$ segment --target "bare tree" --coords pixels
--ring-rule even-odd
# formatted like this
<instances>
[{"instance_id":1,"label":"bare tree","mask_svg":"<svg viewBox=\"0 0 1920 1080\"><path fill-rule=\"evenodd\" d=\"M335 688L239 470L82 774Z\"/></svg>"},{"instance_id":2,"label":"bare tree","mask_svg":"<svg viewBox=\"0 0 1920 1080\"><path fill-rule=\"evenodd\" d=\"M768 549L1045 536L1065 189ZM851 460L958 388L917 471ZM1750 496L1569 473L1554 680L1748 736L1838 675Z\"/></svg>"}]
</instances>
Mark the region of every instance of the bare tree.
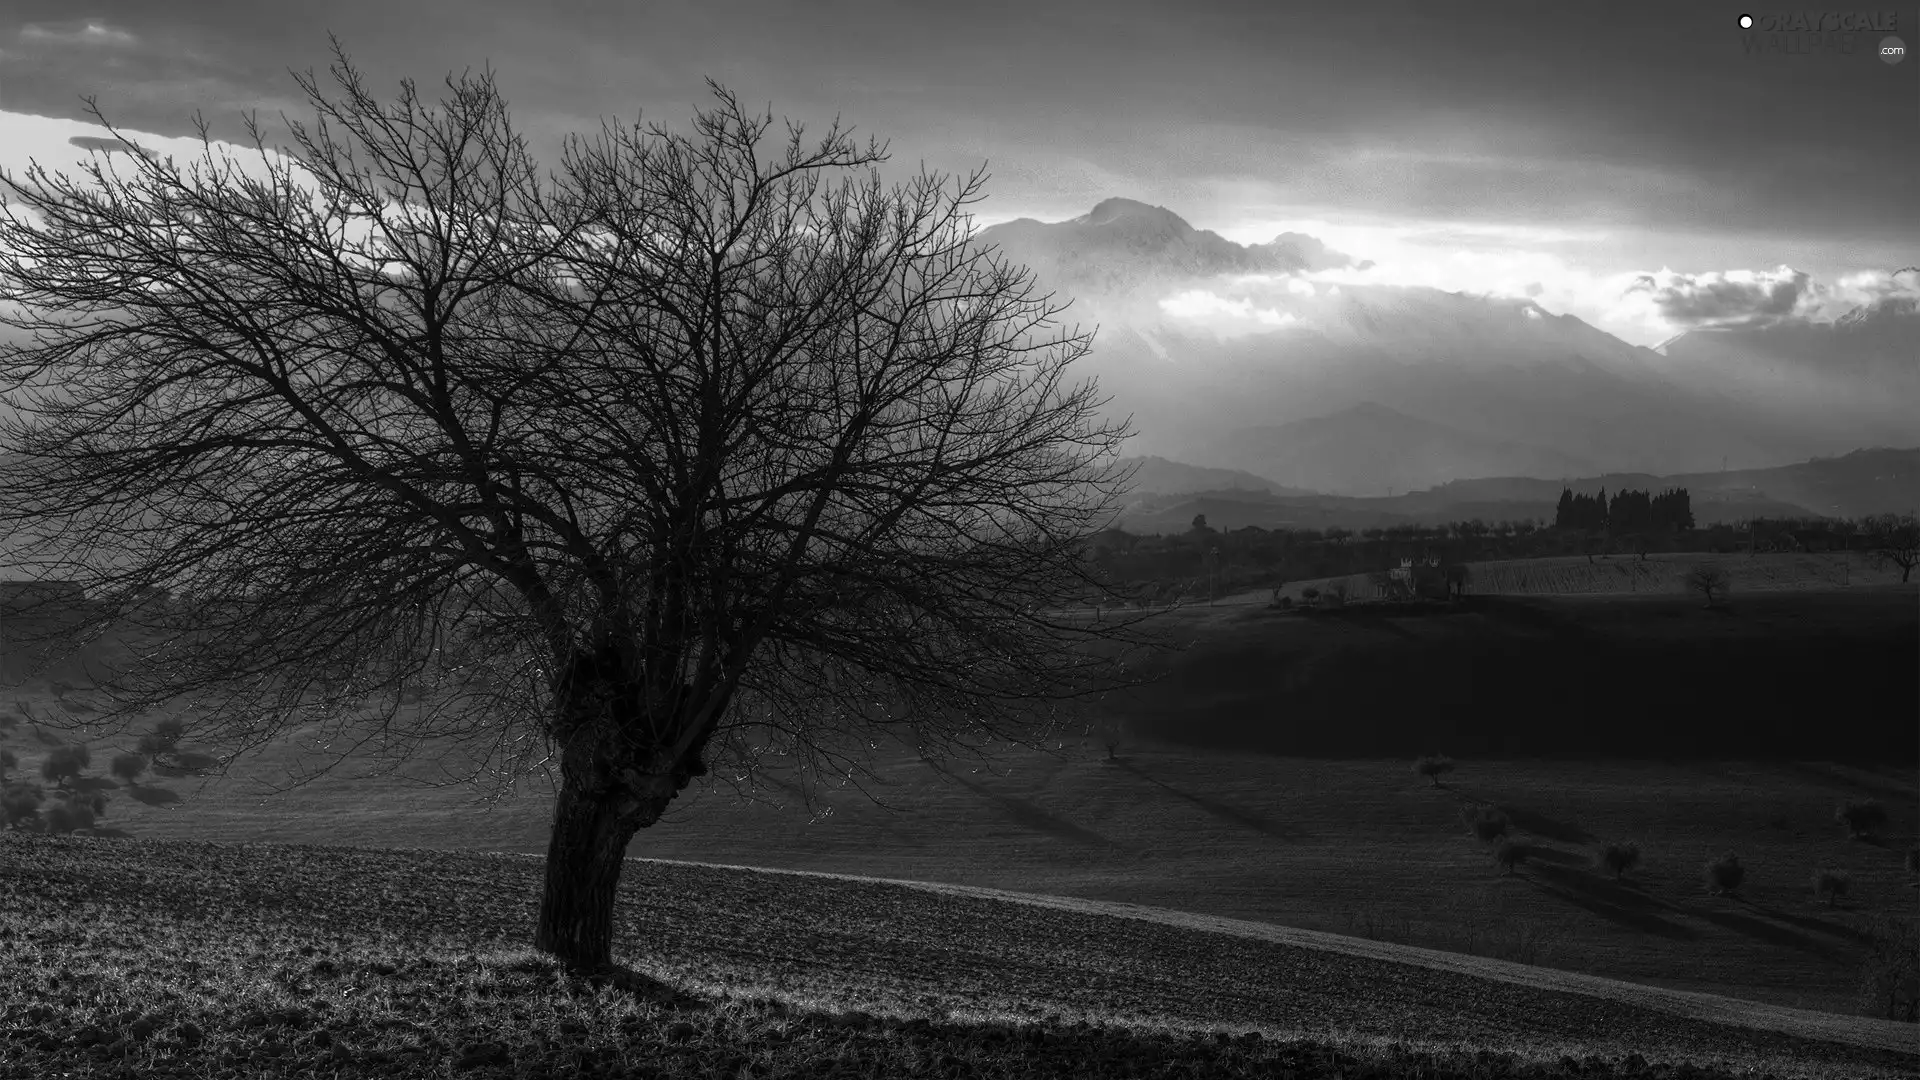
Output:
<instances>
[{"instance_id":1,"label":"bare tree","mask_svg":"<svg viewBox=\"0 0 1920 1080\"><path fill-rule=\"evenodd\" d=\"M1703 594L1705 607L1712 608L1719 599L1724 599L1730 584L1728 574L1720 567L1710 563L1704 563L1693 566L1683 577L1683 583L1688 590Z\"/></svg>"},{"instance_id":2,"label":"bare tree","mask_svg":"<svg viewBox=\"0 0 1920 1080\"><path fill-rule=\"evenodd\" d=\"M1914 567L1920 564L1920 519L1913 515L1883 514L1869 517L1864 523L1868 546L1873 558L1884 565L1897 566L1902 572L1902 584L1907 582Z\"/></svg>"},{"instance_id":3,"label":"bare tree","mask_svg":"<svg viewBox=\"0 0 1920 1080\"><path fill-rule=\"evenodd\" d=\"M882 735L934 756L1046 739L1058 707L1128 681L1115 661L1153 637L1133 620L1058 618L1072 597L1103 589L1081 542L1108 518L1126 478L1109 469L1126 429L1100 420L1095 386L1066 379L1092 337L1062 328L1029 274L974 244L970 215L985 177L881 183L885 148L833 128L813 146L789 123L784 145L765 153L773 118L749 113L719 84L689 133L617 123L567 143L558 173L543 173L517 135L489 73L451 77L437 107L406 82L396 102L376 101L336 42L333 89L296 75L318 119L287 122L290 150L275 150L249 117L250 149L227 156L206 138L202 160L94 161L79 179L35 169L11 178L0 226L0 315L28 341L0 348L0 391L20 412L0 425L0 449L19 456L0 479L0 514L20 562L85 586L91 603L48 644L69 650L107 631L144 635L125 664L99 673L116 721L184 700L189 734L228 761L301 725L317 725L332 759L428 751L461 764L453 778L497 783L543 769L559 786L534 945L587 969L611 964L612 905L627 844L695 778L710 774L749 791L769 757L799 764L803 792L861 781ZM182 598L170 606L138 602L158 587Z\"/></svg>"}]
</instances>

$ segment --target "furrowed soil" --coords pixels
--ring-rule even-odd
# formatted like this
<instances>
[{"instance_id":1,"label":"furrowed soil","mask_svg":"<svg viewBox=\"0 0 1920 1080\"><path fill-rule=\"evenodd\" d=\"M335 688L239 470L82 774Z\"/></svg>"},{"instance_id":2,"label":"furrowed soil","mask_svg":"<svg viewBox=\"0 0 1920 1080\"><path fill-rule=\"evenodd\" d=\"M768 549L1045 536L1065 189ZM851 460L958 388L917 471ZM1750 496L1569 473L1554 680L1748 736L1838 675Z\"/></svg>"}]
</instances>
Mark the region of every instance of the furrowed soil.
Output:
<instances>
[{"instance_id":1,"label":"furrowed soil","mask_svg":"<svg viewBox=\"0 0 1920 1080\"><path fill-rule=\"evenodd\" d=\"M921 880L1146 905L1351 935L1832 1013L1853 1012L1874 921L1915 914L1901 853L1920 836L1915 715L1920 715L1920 590L1887 588L1737 594L1718 612L1685 597L1480 597L1450 609L1361 609L1291 616L1252 606L1175 610L1167 622L1190 642L1155 686L1104 701L1084 720L1126 724L1115 756L1074 728L1048 753L1020 751L932 767L903 752L881 751L869 792L828 791L809 814L791 773L770 770L743 803L726 783L691 790L631 848L631 855ZM197 775L198 756L129 784L87 779L113 797L99 833L114 836L544 853L551 791L537 781L485 811L469 789L427 787L439 763L419 760L394 777L367 776L360 759L282 796L266 789L312 758L290 737L236 763L225 777ZM49 721L90 715L79 667L30 682L0 712L0 740L31 774L52 744L71 738ZM1461 817L1483 806L1502 809L1535 858L1504 875ZM1873 840L1853 840L1832 818L1840 802L1872 798L1886 806L1891 824ZM1739 854L1749 877L1735 897L1708 894L1702 864L1726 850ZM1617 881L1592 866L1596 845L1621 839L1640 844L1642 864ZM1832 905L1814 896L1809 877L1821 866L1848 869L1852 888ZM1448 752L1460 765L1436 788L1409 769L1415 755ZM95 772L134 735L95 737Z\"/></svg>"},{"instance_id":2,"label":"furrowed soil","mask_svg":"<svg viewBox=\"0 0 1920 1080\"><path fill-rule=\"evenodd\" d=\"M1719 1022L1699 1018L1703 1008L1738 1018L1737 1002L1679 1010L1591 985L1577 992L1413 962L1109 912L1091 912L909 885L657 862L629 862L616 915L616 955L635 975L626 989L589 985L520 946L534 912L539 862L505 855L47 837L0 834L0 949L10 976L0 987L0 1076L223 1077L523 1076L646 1077L1422 1077L1897 1077L1920 1067L1901 1024L1773 1013Z\"/></svg>"}]
</instances>

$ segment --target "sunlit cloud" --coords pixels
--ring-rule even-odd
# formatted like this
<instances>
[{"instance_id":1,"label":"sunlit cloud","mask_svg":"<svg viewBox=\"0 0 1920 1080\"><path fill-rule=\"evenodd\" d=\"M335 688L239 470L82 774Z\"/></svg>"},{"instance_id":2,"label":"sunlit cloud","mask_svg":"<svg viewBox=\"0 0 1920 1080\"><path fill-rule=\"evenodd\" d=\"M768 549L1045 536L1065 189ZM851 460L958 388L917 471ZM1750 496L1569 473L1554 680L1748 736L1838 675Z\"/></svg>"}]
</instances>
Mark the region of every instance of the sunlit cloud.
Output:
<instances>
[{"instance_id":1,"label":"sunlit cloud","mask_svg":"<svg viewBox=\"0 0 1920 1080\"><path fill-rule=\"evenodd\" d=\"M1226 337L1234 337L1292 326L1300 321L1293 312L1282 312L1273 307L1256 305L1251 299L1228 297L1207 289L1191 289L1160 300L1159 307L1167 315Z\"/></svg>"},{"instance_id":2,"label":"sunlit cloud","mask_svg":"<svg viewBox=\"0 0 1920 1080\"><path fill-rule=\"evenodd\" d=\"M69 27L58 27L45 24L31 23L21 27L19 37L43 46L50 44L98 47L126 47L136 44L138 39L129 32L94 21L88 21Z\"/></svg>"}]
</instances>

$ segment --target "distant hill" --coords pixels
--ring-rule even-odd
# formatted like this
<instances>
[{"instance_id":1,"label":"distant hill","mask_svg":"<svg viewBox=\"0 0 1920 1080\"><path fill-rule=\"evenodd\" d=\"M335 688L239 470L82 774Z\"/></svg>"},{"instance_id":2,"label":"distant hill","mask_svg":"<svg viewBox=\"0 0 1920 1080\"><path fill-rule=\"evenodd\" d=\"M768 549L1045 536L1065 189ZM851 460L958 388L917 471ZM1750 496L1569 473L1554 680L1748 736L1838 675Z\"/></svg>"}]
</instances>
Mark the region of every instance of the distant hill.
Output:
<instances>
[{"instance_id":1,"label":"distant hill","mask_svg":"<svg viewBox=\"0 0 1920 1080\"><path fill-rule=\"evenodd\" d=\"M1522 442L1484 436L1409 415L1371 401L1327 416L1278 425L1236 429L1198 447L1192 457L1274 478L1282 484L1324 493L1371 496L1418 490L1461 477L1496 475L1575 475L1596 471L1590 460Z\"/></svg>"},{"instance_id":2,"label":"distant hill","mask_svg":"<svg viewBox=\"0 0 1920 1080\"><path fill-rule=\"evenodd\" d=\"M1855 517L1879 513L1909 513L1920 507L1920 448L1868 450L1776 468L1667 475L1612 473L1565 479L1506 477L1455 481L1392 498L1221 491L1166 494L1139 499L1122 517L1120 527L1139 534L1185 532L1195 514L1204 514L1213 528L1364 528L1402 523L1432 523L1462 520L1552 520L1562 487L1586 493L1626 488L1653 491L1682 486L1689 490L1697 524L1702 526L1757 517Z\"/></svg>"},{"instance_id":3,"label":"distant hill","mask_svg":"<svg viewBox=\"0 0 1920 1080\"><path fill-rule=\"evenodd\" d=\"M1250 491L1271 494L1314 495L1312 490L1288 487L1252 473L1234 469L1197 466L1156 456L1122 458L1116 462L1116 469L1135 469L1129 489L1133 497L1220 491Z\"/></svg>"}]
</instances>

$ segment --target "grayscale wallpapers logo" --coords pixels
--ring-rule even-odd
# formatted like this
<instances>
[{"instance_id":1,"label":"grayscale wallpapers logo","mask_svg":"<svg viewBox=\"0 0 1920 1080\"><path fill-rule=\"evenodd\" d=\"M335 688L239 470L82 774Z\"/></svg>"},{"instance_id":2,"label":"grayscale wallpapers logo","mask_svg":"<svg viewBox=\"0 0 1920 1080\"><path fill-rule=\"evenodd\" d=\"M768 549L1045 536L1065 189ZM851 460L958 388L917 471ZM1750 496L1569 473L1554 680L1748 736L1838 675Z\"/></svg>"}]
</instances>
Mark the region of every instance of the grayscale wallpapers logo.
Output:
<instances>
[{"instance_id":1,"label":"grayscale wallpapers logo","mask_svg":"<svg viewBox=\"0 0 1920 1080\"><path fill-rule=\"evenodd\" d=\"M1905 57L1906 48L1902 39L1892 34L1898 27L1898 13L1890 11L1868 12L1800 11L1775 14L1741 14L1737 21L1741 30L1749 32L1742 35L1743 49L1749 55L1809 55L1824 53L1852 56L1863 53L1875 55L1888 65L1898 64ZM1867 34L1883 34L1877 44L1869 44Z\"/></svg>"}]
</instances>

